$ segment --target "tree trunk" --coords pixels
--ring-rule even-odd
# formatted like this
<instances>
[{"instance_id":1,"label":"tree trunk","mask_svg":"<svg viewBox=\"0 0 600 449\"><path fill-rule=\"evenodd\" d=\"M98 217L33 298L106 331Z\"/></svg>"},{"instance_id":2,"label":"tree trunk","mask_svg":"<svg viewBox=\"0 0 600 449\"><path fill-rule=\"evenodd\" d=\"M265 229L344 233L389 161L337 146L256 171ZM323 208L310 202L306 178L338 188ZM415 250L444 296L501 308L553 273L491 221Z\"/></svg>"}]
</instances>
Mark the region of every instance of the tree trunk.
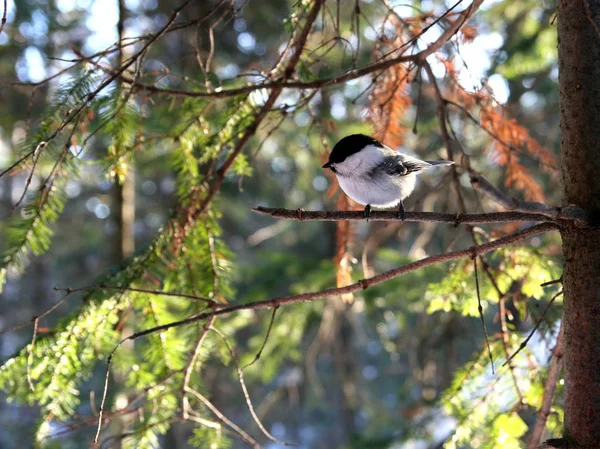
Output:
<instances>
[{"instance_id":1,"label":"tree trunk","mask_svg":"<svg viewBox=\"0 0 600 449\"><path fill-rule=\"evenodd\" d=\"M122 262L134 252L135 248L135 237L134 233L135 213L135 177L133 158L132 159L132 165L129 169L127 174L121 184L116 176L114 180L113 194L114 216L117 232L114 251L114 259L117 264ZM124 36L124 24L126 16L125 0L118 0L119 19L117 25L117 30L120 44L123 40ZM120 68L125 60L124 49L119 47L117 64Z\"/></svg>"},{"instance_id":2,"label":"tree trunk","mask_svg":"<svg viewBox=\"0 0 600 449\"><path fill-rule=\"evenodd\" d=\"M117 226L117 235L115 239L115 263L120 263L128 257L133 254L135 247L134 222L135 222L135 174L133 166L128 171L127 175L121 184L115 178L114 185L114 219Z\"/></svg>"},{"instance_id":3,"label":"tree trunk","mask_svg":"<svg viewBox=\"0 0 600 449\"><path fill-rule=\"evenodd\" d=\"M563 204L574 204L587 210L591 216L596 216L600 210L600 36L597 31L600 27L600 0L558 0L558 23L562 168L564 187ZM565 352L564 356L565 378L565 423L564 434L570 446L585 449L600 448L600 231L596 229L565 226L562 232L565 269L563 277L564 297ZM585 13L587 1L590 14Z\"/></svg>"}]
</instances>

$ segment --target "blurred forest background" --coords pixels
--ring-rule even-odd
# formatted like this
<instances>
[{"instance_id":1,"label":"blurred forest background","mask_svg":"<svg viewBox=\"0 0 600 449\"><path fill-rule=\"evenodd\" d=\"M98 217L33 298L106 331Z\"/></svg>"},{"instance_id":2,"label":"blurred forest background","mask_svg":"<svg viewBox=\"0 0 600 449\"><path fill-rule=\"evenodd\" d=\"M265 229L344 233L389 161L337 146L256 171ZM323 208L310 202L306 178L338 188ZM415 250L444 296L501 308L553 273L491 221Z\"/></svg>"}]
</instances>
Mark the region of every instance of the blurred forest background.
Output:
<instances>
[{"instance_id":1,"label":"blurred forest background","mask_svg":"<svg viewBox=\"0 0 600 449\"><path fill-rule=\"evenodd\" d=\"M96 432L108 354L122 337L226 304L238 304L343 285L429 255L462 248L518 230L524 223L470 227L428 223L373 222L331 223L276 220L250 211L257 206L326 210L355 208L321 167L334 144L345 135L361 131L422 159L455 159L458 168L423 175L415 193L405 202L408 211L481 212L498 208L470 186L469 168L514 197L560 204L558 107L555 2L486 0L464 26L427 59L430 72L410 61L342 82L284 88L270 104L273 87L220 96L218 92L286 79L303 83L319 82L404 52L417 53L436 40L471 3L462 1L328 0L312 19L315 2L288 0L191 1L174 17L175 3L162 0L8 0L0 42L0 247L2 253L0 311L0 447L90 448ZM549 364L559 330L561 303L557 285L539 286L561 276L558 235L535 237L525 245L506 247L482 258L478 278L495 371L491 366L480 321L472 260L436 265L351 295L282 306L274 310L246 310L217 317L210 332L201 321L124 343L114 354L99 447L168 448L284 447L282 441L304 448L524 448L540 415ZM559 436L562 420L560 381L543 436ZM298 62L290 67L289 38L297 39L308 20L315 21ZM502 365L537 325L526 347L509 364ZM237 367L250 364L243 372L248 394L241 388ZM160 291L181 293L211 300L159 295ZM267 436L253 417L245 396L249 398ZM239 154L224 171L220 170L234 152ZM240 428L227 425L213 409ZM131 60L122 76L114 75ZM447 101L440 106L439 88Z\"/></svg>"}]
</instances>

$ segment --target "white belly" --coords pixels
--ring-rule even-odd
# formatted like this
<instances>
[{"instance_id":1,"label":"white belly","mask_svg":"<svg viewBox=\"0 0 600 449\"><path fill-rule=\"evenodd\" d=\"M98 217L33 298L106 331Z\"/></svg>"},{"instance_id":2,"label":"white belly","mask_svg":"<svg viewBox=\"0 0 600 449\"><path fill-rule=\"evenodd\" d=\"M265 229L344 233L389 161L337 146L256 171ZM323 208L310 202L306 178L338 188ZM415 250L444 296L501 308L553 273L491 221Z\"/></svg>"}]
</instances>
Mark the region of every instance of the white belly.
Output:
<instances>
[{"instance_id":1,"label":"white belly","mask_svg":"<svg viewBox=\"0 0 600 449\"><path fill-rule=\"evenodd\" d=\"M398 205L400 201L405 199L414 189L416 181L415 173L404 176L400 176L396 177L386 176L376 180L370 177L352 176L337 176L338 181L343 191L353 200L362 205L368 205L385 208Z\"/></svg>"}]
</instances>

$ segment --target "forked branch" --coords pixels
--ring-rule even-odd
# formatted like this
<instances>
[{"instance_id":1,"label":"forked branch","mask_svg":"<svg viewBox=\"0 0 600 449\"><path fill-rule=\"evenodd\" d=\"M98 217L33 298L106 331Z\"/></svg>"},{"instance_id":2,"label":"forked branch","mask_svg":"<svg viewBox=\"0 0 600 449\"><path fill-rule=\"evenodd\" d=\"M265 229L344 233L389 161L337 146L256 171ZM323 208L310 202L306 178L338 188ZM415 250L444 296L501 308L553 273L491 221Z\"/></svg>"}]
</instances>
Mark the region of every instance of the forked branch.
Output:
<instances>
[{"instance_id":1,"label":"forked branch","mask_svg":"<svg viewBox=\"0 0 600 449\"><path fill-rule=\"evenodd\" d=\"M570 220L584 226L587 222L587 217L584 210L575 206L562 207L550 206L539 202L523 201L509 196L502 192L494 186L482 176L470 170L470 180L473 187L488 196L490 199L509 211L520 212L531 214L540 214L555 219Z\"/></svg>"}]
</instances>

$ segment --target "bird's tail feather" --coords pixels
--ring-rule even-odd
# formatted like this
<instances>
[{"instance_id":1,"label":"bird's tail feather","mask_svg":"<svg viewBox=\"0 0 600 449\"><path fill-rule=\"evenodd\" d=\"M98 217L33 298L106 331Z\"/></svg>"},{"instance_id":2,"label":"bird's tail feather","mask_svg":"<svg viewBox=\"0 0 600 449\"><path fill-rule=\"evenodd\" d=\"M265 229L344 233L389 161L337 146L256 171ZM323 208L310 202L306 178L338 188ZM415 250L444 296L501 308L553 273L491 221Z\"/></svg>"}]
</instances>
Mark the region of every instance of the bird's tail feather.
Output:
<instances>
[{"instance_id":1,"label":"bird's tail feather","mask_svg":"<svg viewBox=\"0 0 600 449\"><path fill-rule=\"evenodd\" d=\"M429 164L433 166L447 166L452 165L455 163L452 161L444 160L440 160L438 161L425 161Z\"/></svg>"}]
</instances>

